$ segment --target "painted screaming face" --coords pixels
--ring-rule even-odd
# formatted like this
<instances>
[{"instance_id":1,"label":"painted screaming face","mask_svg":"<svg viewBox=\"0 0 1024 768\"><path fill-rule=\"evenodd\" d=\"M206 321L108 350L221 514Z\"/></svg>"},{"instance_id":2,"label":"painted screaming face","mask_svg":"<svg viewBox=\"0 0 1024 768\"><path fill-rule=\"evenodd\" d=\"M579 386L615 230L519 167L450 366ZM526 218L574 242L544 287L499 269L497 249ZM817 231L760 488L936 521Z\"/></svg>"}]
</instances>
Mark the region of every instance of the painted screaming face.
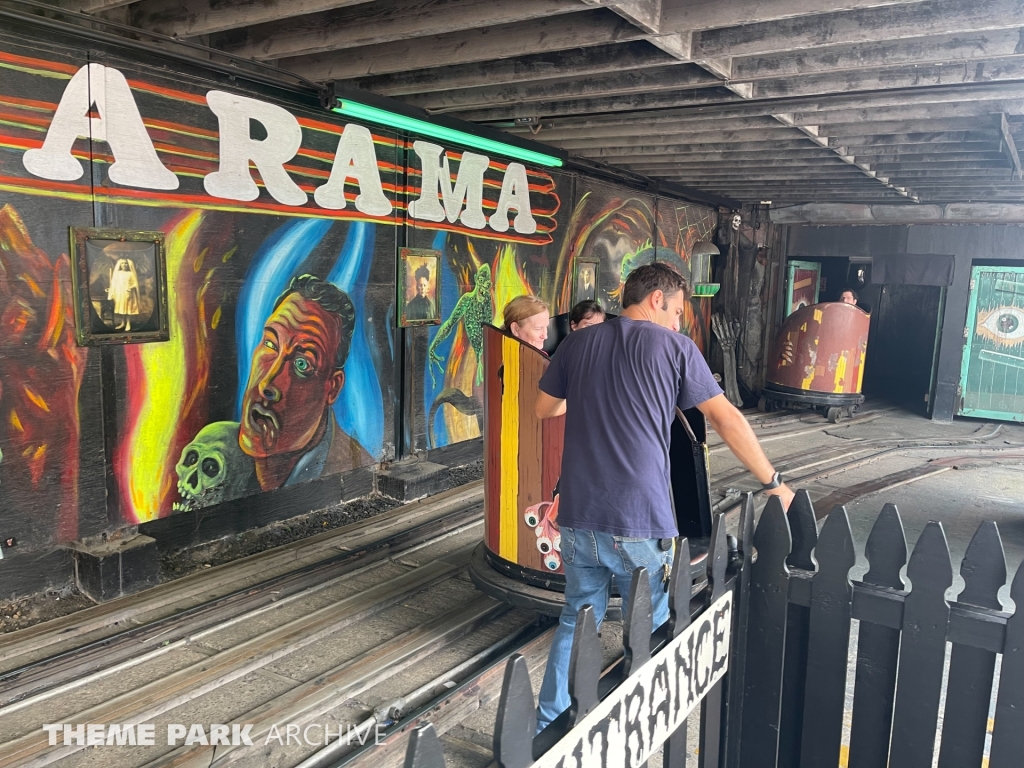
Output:
<instances>
[{"instance_id":1,"label":"painted screaming face","mask_svg":"<svg viewBox=\"0 0 1024 768\"><path fill-rule=\"evenodd\" d=\"M261 343L254 352L249 380L244 400L239 445L245 453L256 458L279 454L289 454L308 450L319 434L328 407L335 402L344 384L344 371L335 368L335 358L341 338L340 321L336 315L323 309L319 304L295 293L288 295L267 321Z\"/></svg>"}]
</instances>

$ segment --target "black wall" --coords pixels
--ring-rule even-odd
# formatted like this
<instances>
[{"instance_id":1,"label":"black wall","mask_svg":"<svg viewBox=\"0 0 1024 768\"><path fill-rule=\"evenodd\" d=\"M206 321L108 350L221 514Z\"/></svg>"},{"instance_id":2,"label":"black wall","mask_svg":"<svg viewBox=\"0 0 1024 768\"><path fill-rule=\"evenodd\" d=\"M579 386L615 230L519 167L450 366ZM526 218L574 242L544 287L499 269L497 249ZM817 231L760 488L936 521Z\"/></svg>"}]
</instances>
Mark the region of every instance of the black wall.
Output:
<instances>
[{"instance_id":1,"label":"black wall","mask_svg":"<svg viewBox=\"0 0 1024 768\"><path fill-rule=\"evenodd\" d=\"M939 421L950 421L957 410L957 387L959 380L969 293L970 272L972 264L1024 261L1024 228L1016 225L929 225L908 227L907 251L918 253L949 253L955 256L953 284L948 288L940 346L934 408L932 418Z\"/></svg>"},{"instance_id":2,"label":"black wall","mask_svg":"<svg viewBox=\"0 0 1024 768\"><path fill-rule=\"evenodd\" d=\"M946 290L931 411L931 419L942 422L950 422L958 408L957 396L969 293L971 265L1024 262L1024 229L1020 225L983 225L861 226L789 226L787 254L789 258L818 257L852 257L886 253L919 253L952 254L955 260L953 282ZM872 349L882 348L882 359L875 364L882 364L891 351L889 340L877 340L879 332L890 334L900 331L901 335L922 345L927 335L924 321L909 332L895 319L918 316L893 307L888 317L896 323L886 323L884 328L879 328L877 311L873 317L872 340L869 348L868 375L873 378L879 373L872 370ZM906 303L933 311L938 307L935 292L902 292Z\"/></svg>"}]
</instances>

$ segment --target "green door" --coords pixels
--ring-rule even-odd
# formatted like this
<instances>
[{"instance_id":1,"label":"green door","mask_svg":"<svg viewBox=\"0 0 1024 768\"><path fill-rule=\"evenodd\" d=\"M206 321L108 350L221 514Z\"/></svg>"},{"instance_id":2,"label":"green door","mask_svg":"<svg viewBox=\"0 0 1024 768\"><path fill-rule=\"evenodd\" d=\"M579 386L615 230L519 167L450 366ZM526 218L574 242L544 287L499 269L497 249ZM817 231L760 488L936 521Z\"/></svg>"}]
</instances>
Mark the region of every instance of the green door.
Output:
<instances>
[{"instance_id":1,"label":"green door","mask_svg":"<svg viewBox=\"0 0 1024 768\"><path fill-rule=\"evenodd\" d=\"M1003 268L989 267L973 267L960 382L960 414L988 418L1024 422L1024 267Z\"/></svg>"},{"instance_id":2,"label":"green door","mask_svg":"<svg viewBox=\"0 0 1024 768\"><path fill-rule=\"evenodd\" d=\"M786 317L802 307L818 303L821 265L816 262L794 261L790 260L788 264L787 295Z\"/></svg>"}]
</instances>

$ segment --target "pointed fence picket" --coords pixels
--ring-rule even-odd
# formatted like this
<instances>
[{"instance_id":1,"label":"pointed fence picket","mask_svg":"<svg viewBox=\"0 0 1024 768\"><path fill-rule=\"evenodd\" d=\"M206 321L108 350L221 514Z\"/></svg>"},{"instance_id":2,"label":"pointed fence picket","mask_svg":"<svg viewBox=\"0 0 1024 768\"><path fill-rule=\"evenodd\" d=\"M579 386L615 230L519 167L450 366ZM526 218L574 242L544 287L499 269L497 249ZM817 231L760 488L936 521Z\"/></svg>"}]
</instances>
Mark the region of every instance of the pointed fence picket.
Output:
<instances>
[{"instance_id":1,"label":"pointed fence picket","mask_svg":"<svg viewBox=\"0 0 1024 768\"><path fill-rule=\"evenodd\" d=\"M668 587L669 621L652 634L652 606L650 581L645 568L635 570L628 594L628 608L624 618L623 655L610 669L602 669L602 653L592 606L585 606L579 611L572 646L568 678L571 707L536 737L536 706L525 658L515 653L507 660L494 733L494 757L498 768L528 768L581 723L605 697L652 660L651 654L686 631L694 618L703 617L708 607L736 585L741 562L750 561L750 540L738 541L726 535L724 516L719 518L713 528L707 559L707 585L695 596L688 539L678 538ZM717 768L724 743L723 714L727 711L725 678L703 692L701 703L700 765ZM406 768L446 768L443 753L433 726L422 726L411 735L406 754ZM663 745L664 768L685 768L687 755L687 727L684 719ZM746 530L752 530L752 502L748 499L745 510ZM632 751L634 742L627 737L627 746ZM733 637L736 633L735 627L728 628Z\"/></svg>"},{"instance_id":2,"label":"pointed fence picket","mask_svg":"<svg viewBox=\"0 0 1024 768\"><path fill-rule=\"evenodd\" d=\"M715 520L708 557L706 587L693 596L687 539L679 539L669 589L670 620L653 634L649 579L643 568L634 573L625 620L622 659L604 671L593 611L588 605L579 612L569 671L571 707L535 738L535 702L524 657L513 655L507 663L494 736L495 759L499 768L531 768L555 743L580 731L580 723L618 687L652 664L652 653L687 630L724 592L732 593L729 673L701 694L700 768L813 768L839 765L849 686L853 689L848 768L931 768L938 747L938 768L981 767L993 696L997 696L988 768L1019 768L1024 750L1024 568L1018 568L1009 591L1017 611L1004 612L998 594L1007 579L1006 561L996 523L983 522L973 538L959 567L965 585L954 603L945 598L953 579L953 565L942 524L929 522L910 553L898 509L887 503L877 517L865 546L869 569L861 581L850 581L857 552L845 507L832 509L819 532L810 496L801 490L787 513L776 498L770 498L755 528L753 499L748 495L741 510L737 540L726 535L724 516ZM410 739L406 768L444 768L444 759L434 730L421 729ZM686 721L664 743L664 768L686 768ZM858 620L856 662L851 680L848 672L852 620ZM995 692L994 668L1001 655L1000 681ZM634 752L628 762L635 768L644 757ZM946 697L940 725L941 692L945 681Z\"/></svg>"},{"instance_id":3,"label":"pointed fence picket","mask_svg":"<svg viewBox=\"0 0 1024 768\"><path fill-rule=\"evenodd\" d=\"M953 582L953 567L942 525L933 521L926 526L909 557L898 509L887 504L877 519L865 546L869 569L861 582L849 581L855 562L855 546L845 508L837 507L827 517L819 534L809 497L799 492L787 515L771 501L766 507L752 538L758 559L750 568L750 595L743 595L738 621L745 615L749 623L745 656L733 660L733 670L742 665L746 672L737 746L727 754L726 767L839 766L842 747L842 732L848 688L853 683L853 704L848 763L850 768L889 766L931 768L939 741L939 768L982 766L997 654L1003 654L989 766L995 768L1019 767L1024 748L1024 570L1019 568L1010 591L1020 609L1014 616L1003 611L997 594L1007 577L1004 553L995 523L982 523L960 565L965 587L953 604L944 595ZM859 620L855 678L848 681L851 619ZM943 682L947 685L943 724L938 720ZM905 565L909 586L899 576ZM946 643L953 647L947 663Z\"/></svg>"}]
</instances>

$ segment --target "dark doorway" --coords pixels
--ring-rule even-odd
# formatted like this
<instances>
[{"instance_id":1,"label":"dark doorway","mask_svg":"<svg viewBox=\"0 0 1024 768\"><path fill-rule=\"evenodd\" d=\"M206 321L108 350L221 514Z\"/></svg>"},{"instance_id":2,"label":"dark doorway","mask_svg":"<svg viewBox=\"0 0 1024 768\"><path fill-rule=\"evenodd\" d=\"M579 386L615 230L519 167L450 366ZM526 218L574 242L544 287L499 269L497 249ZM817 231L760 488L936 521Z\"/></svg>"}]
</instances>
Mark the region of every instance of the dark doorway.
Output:
<instances>
[{"instance_id":1,"label":"dark doorway","mask_svg":"<svg viewBox=\"0 0 1024 768\"><path fill-rule=\"evenodd\" d=\"M929 414L934 363L943 301L943 288L936 286L902 285L893 284L879 287L872 310L872 328L867 352L864 391L868 396L885 398L924 415Z\"/></svg>"}]
</instances>

